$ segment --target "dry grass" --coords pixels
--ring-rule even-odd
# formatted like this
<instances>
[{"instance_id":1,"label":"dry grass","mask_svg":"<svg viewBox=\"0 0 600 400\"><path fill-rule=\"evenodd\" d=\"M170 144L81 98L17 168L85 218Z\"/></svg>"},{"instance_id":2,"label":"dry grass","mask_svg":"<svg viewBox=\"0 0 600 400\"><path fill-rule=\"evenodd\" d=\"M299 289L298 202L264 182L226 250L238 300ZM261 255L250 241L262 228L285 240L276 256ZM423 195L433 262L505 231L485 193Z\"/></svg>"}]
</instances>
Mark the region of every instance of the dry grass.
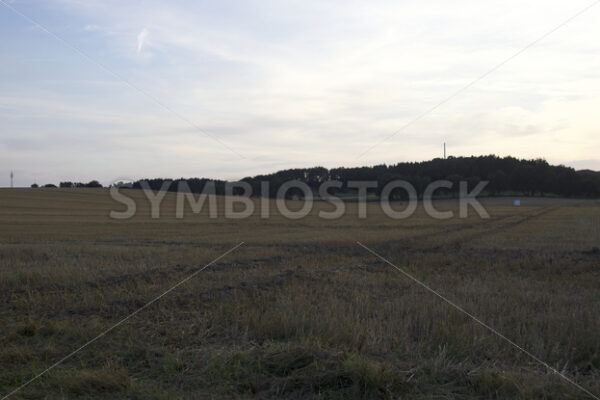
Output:
<instances>
[{"instance_id":1,"label":"dry grass","mask_svg":"<svg viewBox=\"0 0 600 400\"><path fill-rule=\"evenodd\" d=\"M14 398L357 398L446 398L585 399L586 395L415 284L354 243L360 240L593 392L600 395L600 203L590 201L530 200L519 208L510 207L510 199L489 199L488 206L493 218L437 221L427 217L421 208L410 220L387 220L375 203L369 205L369 219L359 220L351 203L349 216L335 221L320 220L315 213L330 206L318 203L310 217L293 222L276 214L266 221L258 217L242 220L208 219L206 213L177 220L174 216L174 199L168 195L161 220L152 220L141 193L135 192L141 214L128 221L109 220L108 211L118 207L104 190L0 190L0 396L19 385L239 242L245 245L18 393ZM449 201L442 207L457 208Z\"/></svg>"}]
</instances>

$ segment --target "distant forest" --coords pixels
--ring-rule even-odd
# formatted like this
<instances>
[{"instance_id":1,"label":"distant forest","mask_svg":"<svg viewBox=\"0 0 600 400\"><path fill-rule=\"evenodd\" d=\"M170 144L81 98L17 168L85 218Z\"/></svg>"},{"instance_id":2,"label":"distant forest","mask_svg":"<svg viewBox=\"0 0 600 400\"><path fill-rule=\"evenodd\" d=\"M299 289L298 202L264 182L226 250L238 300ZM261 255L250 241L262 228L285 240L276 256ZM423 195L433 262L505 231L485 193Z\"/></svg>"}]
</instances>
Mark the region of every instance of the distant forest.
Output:
<instances>
[{"instance_id":1,"label":"distant forest","mask_svg":"<svg viewBox=\"0 0 600 400\"><path fill-rule=\"evenodd\" d=\"M266 175L259 175L242 179L253 187L253 194L260 194L261 182L269 182L270 197L274 197L282 184L287 181L297 180L305 183L316 192L321 183L330 180L342 181L343 185L337 194L353 192L347 185L348 181L378 181L378 187L371 190L376 195L388 182L399 179L408 181L415 186L420 195L429 183L436 180L448 180L454 183L453 188L445 191L447 195L457 194L458 182L464 180L468 182L468 187L473 188L482 180L490 181L485 189L485 194L494 196L515 194L529 196L600 197L600 172L585 170L577 171L570 167L549 165L544 159L522 160L511 157L502 158L492 155L475 157L450 157L446 159L439 158L422 162L403 162L392 165L378 165L370 167L342 168L327 169L323 167L301 168L284 170ZM215 183L217 194L224 194L226 181L199 178L173 180L168 190L176 191L180 180L186 180L191 190L196 193L201 192L206 182L211 181ZM149 186L154 190L160 189L166 179L148 179ZM133 183L133 188L141 188L140 181Z\"/></svg>"},{"instance_id":2,"label":"distant forest","mask_svg":"<svg viewBox=\"0 0 600 400\"><path fill-rule=\"evenodd\" d=\"M469 189L473 188L481 181L490 181L482 194L494 196L503 195L578 197L600 197L600 172L588 170L577 170L562 165L556 166L550 165L543 159L528 160L511 157L499 157L491 155L475 157L449 157L445 159L438 158L422 162L403 162L392 165L377 165L369 167L343 168L328 169L323 167L301 168L284 170L269 174L245 178L241 180L250 184L254 195L261 195L261 182L269 182L270 197L274 197L282 184L291 180L297 180L305 183L316 192L323 182L331 180L341 181L343 185L341 189L328 191L339 195L355 193L355 189L348 188L348 181L377 181L377 187L370 190L371 194L378 195L385 184L393 180L405 180L410 182L420 195L429 183L438 180L447 180L454 183L451 190L441 189L435 193L450 196L457 195L459 181L467 181ZM215 183L216 194L224 194L226 181L203 178L174 179L167 190L177 191L179 182L186 181L193 193L200 193L208 181ZM167 179L145 179L153 190L160 190ZM129 187L141 189L141 179ZM62 187L90 186L60 183ZM93 181L94 186L98 183Z\"/></svg>"}]
</instances>

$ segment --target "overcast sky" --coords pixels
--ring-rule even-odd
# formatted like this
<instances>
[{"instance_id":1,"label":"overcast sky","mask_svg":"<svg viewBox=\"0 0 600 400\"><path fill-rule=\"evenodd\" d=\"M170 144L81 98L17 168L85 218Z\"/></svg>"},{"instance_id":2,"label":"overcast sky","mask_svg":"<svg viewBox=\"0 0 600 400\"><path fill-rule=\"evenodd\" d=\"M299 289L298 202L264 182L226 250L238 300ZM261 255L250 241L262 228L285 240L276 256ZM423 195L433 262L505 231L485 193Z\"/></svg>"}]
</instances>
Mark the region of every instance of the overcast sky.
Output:
<instances>
[{"instance_id":1,"label":"overcast sky","mask_svg":"<svg viewBox=\"0 0 600 400\"><path fill-rule=\"evenodd\" d=\"M491 154L547 159L551 163L600 170L600 5L595 6L428 115L365 154L360 154L552 29L594 1L453 0L452 5L443 0L388 1L146 1L76 0L38 1L2 0L90 57L91 60L0 3L0 186L7 186L12 168L17 186L97 179L106 184L118 178L171 177L237 178L294 167L366 165L424 160L442 156L442 143L447 141L449 155L463 156Z\"/></svg>"}]
</instances>

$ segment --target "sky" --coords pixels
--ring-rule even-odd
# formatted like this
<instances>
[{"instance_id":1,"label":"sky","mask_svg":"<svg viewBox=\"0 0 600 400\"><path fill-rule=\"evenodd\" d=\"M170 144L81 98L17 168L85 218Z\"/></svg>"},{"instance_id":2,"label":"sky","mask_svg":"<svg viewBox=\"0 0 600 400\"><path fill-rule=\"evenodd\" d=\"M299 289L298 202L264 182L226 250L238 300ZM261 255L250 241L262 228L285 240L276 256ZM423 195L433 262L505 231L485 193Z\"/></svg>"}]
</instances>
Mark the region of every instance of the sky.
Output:
<instances>
[{"instance_id":1,"label":"sky","mask_svg":"<svg viewBox=\"0 0 600 400\"><path fill-rule=\"evenodd\" d=\"M123 179L198 177L236 179L287 168L355 166L425 160L441 156L446 141L449 156L492 155L545 159L551 163L600 171L600 4L592 7L533 46L526 47L595 1L454 0L451 6L444 0L348 1L184 1L0 0L0 186L10 186L10 171L14 170L16 186L97 179L106 184ZM474 84L469 84L525 48L525 50ZM427 112L457 92L461 91L433 111Z\"/></svg>"}]
</instances>

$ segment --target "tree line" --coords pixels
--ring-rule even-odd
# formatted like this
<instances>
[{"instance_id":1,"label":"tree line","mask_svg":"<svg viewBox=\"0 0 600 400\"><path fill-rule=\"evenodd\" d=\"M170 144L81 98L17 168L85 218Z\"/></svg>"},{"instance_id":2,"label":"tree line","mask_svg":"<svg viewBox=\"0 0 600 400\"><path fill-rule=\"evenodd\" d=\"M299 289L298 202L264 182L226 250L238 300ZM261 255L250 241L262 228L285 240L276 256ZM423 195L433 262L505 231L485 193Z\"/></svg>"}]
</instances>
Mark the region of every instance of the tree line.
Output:
<instances>
[{"instance_id":1,"label":"tree line","mask_svg":"<svg viewBox=\"0 0 600 400\"><path fill-rule=\"evenodd\" d=\"M96 180L93 180L87 183L75 182L70 182L68 181L64 182L60 182L58 187L63 188L100 188L104 187ZM46 184L40 187L49 188L57 188L56 184ZM32 188L38 188L41 186L35 183L30 186Z\"/></svg>"},{"instance_id":2,"label":"tree line","mask_svg":"<svg viewBox=\"0 0 600 400\"><path fill-rule=\"evenodd\" d=\"M329 169L322 167L288 169L269 174L243 178L241 181L249 184L252 188L252 194L261 195L261 182L269 182L269 197L274 197L279 189L285 182L296 180L304 183L315 192L323 182L334 180L342 182L342 186L328 192L339 195L350 194L356 190L349 187L348 182L355 181L377 181L377 186L368 190L370 194L377 195L388 182L396 180L404 180L410 182L421 195L429 183L439 180L446 180L453 183L452 189L441 189L435 193L439 195L453 196L458 194L458 182L466 181L471 189L482 181L488 181L483 194L492 196L507 195L537 196L588 197L600 197L600 172L588 170L577 170L563 165L550 165L545 159L520 159L490 155L482 156L437 158L429 161L417 162L402 162L390 165L383 164L368 167L342 168ZM200 193L208 181L215 185L216 194L225 194L226 181L203 178L180 179L172 180L156 178L134 182L130 187L141 190L143 181L153 190L165 189L171 191L177 191L181 182L185 181L192 193ZM302 196L301 192L296 193L289 191L287 196Z\"/></svg>"}]
</instances>

